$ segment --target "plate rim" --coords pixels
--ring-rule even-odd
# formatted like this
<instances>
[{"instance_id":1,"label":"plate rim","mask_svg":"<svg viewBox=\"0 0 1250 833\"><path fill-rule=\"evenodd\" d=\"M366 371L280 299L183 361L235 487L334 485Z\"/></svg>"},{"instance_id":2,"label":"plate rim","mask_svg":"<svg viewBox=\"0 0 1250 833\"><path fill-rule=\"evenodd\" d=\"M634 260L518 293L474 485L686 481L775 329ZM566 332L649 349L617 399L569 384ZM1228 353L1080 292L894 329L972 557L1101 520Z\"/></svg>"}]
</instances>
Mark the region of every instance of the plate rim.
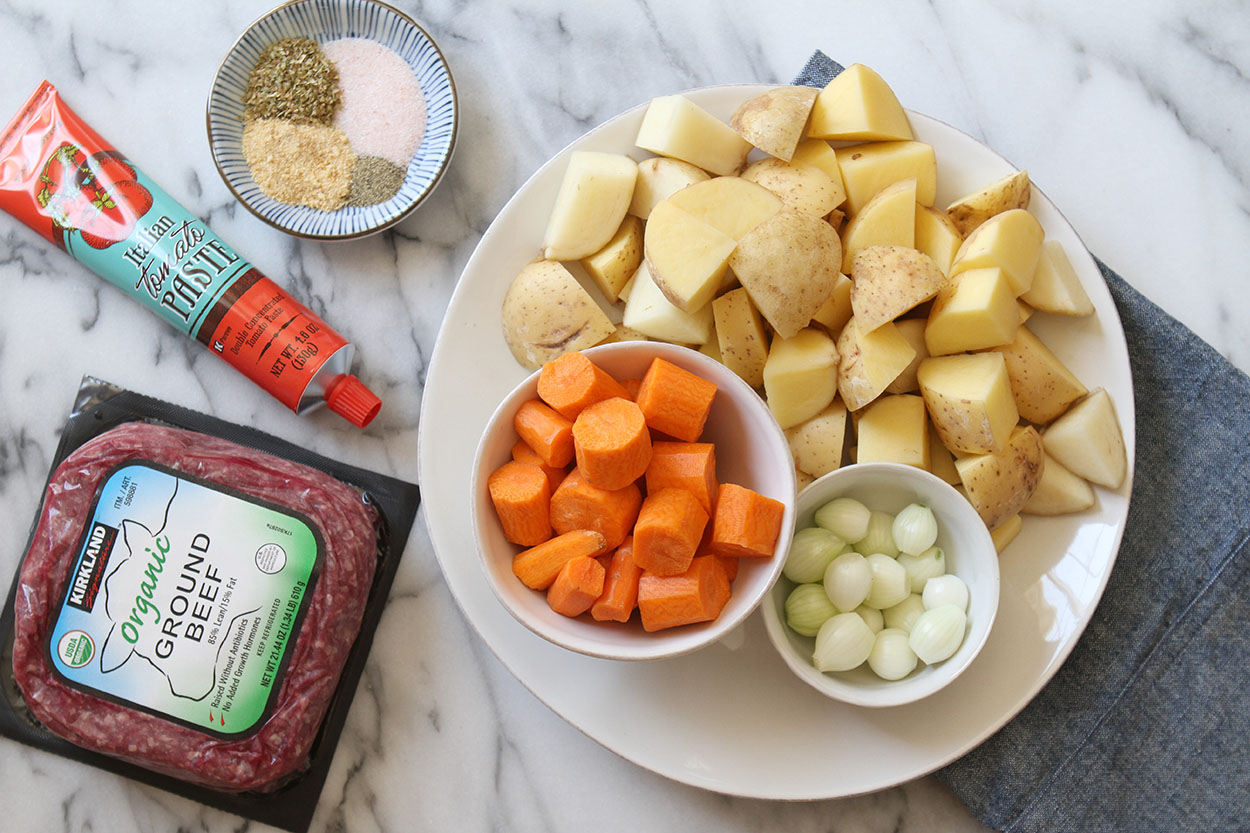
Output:
<instances>
[{"instance_id":1,"label":"plate rim","mask_svg":"<svg viewBox=\"0 0 1250 833\"><path fill-rule=\"evenodd\" d=\"M444 558L436 542L436 525L424 503L422 511L436 560L464 618L510 674L543 705L587 737L619 757L670 780L727 795L768 800L823 800L853 797L892 788L927 775L960 758L1000 730L1032 701L1068 659L1093 617L1107 585L1123 539L1135 476L1136 414L1132 398L1133 382L1126 337L1117 307L1094 258L1075 227L1036 183L1031 183L1034 193L1040 195L1081 246L1081 256L1100 279L1094 292L1102 296L1110 316L1096 315L1108 344L1116 347L1128 377L1129 401L1115 403L1128 453L1128 472L1121 488L1110 492L1124 499L1106 564L1086 612L1024 694L1016 696L1014 704L953 749L870 786L857 789L796 792L780 792L726 784L709 777L699 778L688 772L658 766L636 755L630 756L561 711L519 674L513 664L487 636L469 613L447 574ZM483 233L462 270L447 307L424 376L423 393L418 425L418 475L421 482L427 482L430 455L426 453L428 415L436 406L424 392L441 361L451 326L451 311L467 293L463 278L475 268L497 223L546 171L610 126L644 110L649 99L615 115L573 139L543 162L512 194ZM927 121L992 155L1012 170L1023 170L997 151L961 129L931 116L906 108L909 118ZM714 91L739 88L745 95L773 89L778 84L738 83L693 87L673 94L700 97ZM763 627L759 608L743 626ZM529 373L518 364L517 373Z\"/></svg>"}]
</instances>

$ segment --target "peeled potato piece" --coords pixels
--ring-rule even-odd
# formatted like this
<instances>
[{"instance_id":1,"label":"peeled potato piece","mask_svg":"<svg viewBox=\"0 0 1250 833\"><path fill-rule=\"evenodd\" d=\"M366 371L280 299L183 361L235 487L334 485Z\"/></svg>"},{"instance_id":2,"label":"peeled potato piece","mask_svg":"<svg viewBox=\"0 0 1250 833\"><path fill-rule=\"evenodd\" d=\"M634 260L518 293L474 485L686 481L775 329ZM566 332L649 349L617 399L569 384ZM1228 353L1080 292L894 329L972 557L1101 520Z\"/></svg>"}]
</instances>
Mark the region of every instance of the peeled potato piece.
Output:
<instances>
[{"instance_id":1,"label":"peeled potato piece","mask_svg":"<svg viewBox=\"0 0 1250 833\"><path fill-rule=\"evenodd\" d=\"M767 404L783 429L797 425L817 415L832 402L837 391L835 371L839 362L839 354L832 339L820 330L810 327L800 331L791 338L774 338L763 373Z\"/></svg>"},{"instance_id":2,"label":"peeled potato piece","mask_svg":"<svg viewBox=\"0 0 1250 833\"><path fill-rule=\"evenodd\" d=\"M645 114L635 141L636 146L660 155L683 160L716 175L734 175L744 164L751 145L729 126L681 95L672 95L652 99Z\"/></svg>"},{"instance_id":3,"label":"peeled potato piece","mask_svg":"<svg viewBox=\"0 0 1250 833\"><path fill-rule=\"evenodd\" d=\"M873 140L912 139L913 133L905 112L892 90L880 75L862 64L852 64L830 81L818 96L812 110L808 135L815 138L846 140Z\"/></svg>"},{"instance_id":4,"label":"peeled potato piece","mask_svg":"<svg viewBox=\"0 0 1250 833\"><path fill-rule=\"evenodd\" d=\"M1095 310L1061 243L1050 239L1042 243L1041 251L1030 288L1020 297L1033 307L1044 312L1080 317L1091 315Z\"/></svg>"},{"instance_id":5,"label":"peeled potato piece","mask_svg":"<svg viewBox=\"0 0 1250 833\"><path fill-rule=\"evenodd\" d=\"M1074 474L1048 454L1044 458L1042 473L1036 490L1020 511L1025 514L1040 515L1056 515L1080 512L1093 506L1095 502L1095 492L1088 482Z\"/></svg>"},{"instance_id":6,"label":"peeled potato piece","mask_svg":"<svg viewBox=\"0 0 1250 833\"><path fill-rule=\"evenodd\" d=\"M1127 462L1126 449L1115 408L1110 396L1104 389L1097 389L1072 407L1047 428L1044 437L1046 451L1074 473L1099 485L1114 489L1119 488L1127 475Z\"/></svg>"},{"instance_id":7,"label":"peeled potato piece","mask_svg":"<svg viewBox=\"0 0 1250 833\"><path fill-rule=\"evenodd\" d=\"M621 154L586 151L577 151L572 154L553 207L544 236L544 256L550 260L577 260L590 256L604 247L616 234L631 202L638 169L634 160Z\"/></svg>"}]
</instances>

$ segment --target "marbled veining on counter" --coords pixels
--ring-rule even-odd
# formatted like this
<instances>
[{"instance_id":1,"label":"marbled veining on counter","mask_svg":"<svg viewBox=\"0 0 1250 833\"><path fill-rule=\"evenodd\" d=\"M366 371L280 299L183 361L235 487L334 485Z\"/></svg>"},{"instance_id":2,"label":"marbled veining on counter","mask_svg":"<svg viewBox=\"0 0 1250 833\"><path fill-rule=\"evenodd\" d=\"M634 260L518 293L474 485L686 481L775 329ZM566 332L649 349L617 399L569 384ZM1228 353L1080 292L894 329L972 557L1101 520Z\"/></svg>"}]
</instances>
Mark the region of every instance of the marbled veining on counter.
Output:
<instances>
[{"instance_id":1,"label":"marbled veining on counter","mask_svg":"<svg viewBox=\"0 0 1250 833\"><path fill-rule=\"evenodd\" d=\"M12 575L78 378L85 372L266 430L356 464L416 478L416 430L424 368L460 269L497 210L543 161L586 129L654 95L712 83L787 81L816 47L844 62L861 61L882 72L908 107L929 113L986 141L1030 173L1102 259L1240 366L1250 369L1250 313L1241 301L1250 253L1250 11L1244 3L1035 4L1021 0L982 2L607 3L566 0L395 3L424 23L449 57L462 103L461 137L450 172L433 197L399 229L360 242L321 244L287 239L235 205L210 162L204 130L204 101L218 62L240 31L270 5L266 0L191 4L10 1L0 5L0 120L7 120L42 77L52 79L75 109L232 244L359 343L361 374L386 402L375 425L360 433L328 414L300 419L8 217L0 219L0 575ZM314 831L582 830L590 819L603 830L974 831L981 827L932 778L843 802L783 803L729 798L666 781L602 749L545 708L508 674L458 613L419 524L400 572L314 823ZM8 830L239 830L237 817L0 740L0 828Z\"/></svg>"}]
</instances>

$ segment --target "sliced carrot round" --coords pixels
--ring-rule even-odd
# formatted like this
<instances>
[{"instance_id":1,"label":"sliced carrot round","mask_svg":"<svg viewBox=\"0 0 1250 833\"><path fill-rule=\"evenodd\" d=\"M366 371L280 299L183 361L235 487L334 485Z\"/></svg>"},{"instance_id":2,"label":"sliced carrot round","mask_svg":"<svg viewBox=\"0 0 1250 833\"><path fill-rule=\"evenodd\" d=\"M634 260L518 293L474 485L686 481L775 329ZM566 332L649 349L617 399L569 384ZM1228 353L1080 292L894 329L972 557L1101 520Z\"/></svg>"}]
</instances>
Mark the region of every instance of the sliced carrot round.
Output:
<instances>
[{"instance_id":1,"label":"sliced carrot round","mask_svg":"<svg viewBox=\"0 0 1250 833\"><path fill-rule=\"evenodd\" d=\"M594 404L583 410L574 423L572 431L577 465L589 483L599 488L610 490L624 488L644 475L652 458L652 448L650 434L641 410L633 401L622 398L612 398Z\"/></svg>"}]
</instances>

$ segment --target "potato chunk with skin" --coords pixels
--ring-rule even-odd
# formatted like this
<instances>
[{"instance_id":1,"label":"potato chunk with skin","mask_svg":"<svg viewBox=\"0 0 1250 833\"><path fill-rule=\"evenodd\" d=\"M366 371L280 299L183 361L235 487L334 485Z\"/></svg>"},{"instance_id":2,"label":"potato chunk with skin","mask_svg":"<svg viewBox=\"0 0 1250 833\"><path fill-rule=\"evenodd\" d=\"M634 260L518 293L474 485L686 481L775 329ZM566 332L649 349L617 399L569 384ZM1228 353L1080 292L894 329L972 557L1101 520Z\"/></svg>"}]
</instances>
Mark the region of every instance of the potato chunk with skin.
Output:
<instances>
[{"instance_id":1,"label":"potato chunk with skin","mask_svg":"<svg viewBox=\"0 0 1250 833\"><path fill-rule=\"evenodd\" d=\"M951 267L952 277L968 270L981 268L1000 267L1010 282L1014 295L1018 297L1029 289L1038 260L1044 235L1043 227L1030 213L1022 209L1013 209L994 216L973 231L962 244Z\"/></svg>"},{"instance_id":2,"label":"potato chunk with skin","mask_svg":"<svg viewBox=\"0 0 1250 833\"><path fill-rule=\"evenodd\" d=\"M837 341L837 349L842 358L837 369L837 386L843 401L850 410L857 411L879 396L903 371L914 357L915 351L892 322L868 332L861 331L853 315L843 329Z\"/></svg>"},{"instance_id":3,"label":"potato chunk with skin","mask_svg":"<svg viewBox=\"0 0 1250 833\"><path fill-rule=\"evenodd\" d=\"M835 397L834 401L826 408L815 416L785 431L795 462L797 472L815 478L841 467L846 434L847 408Z\"/></svg>"},{"instance_id":4,"label":"potato chunk with skin","mask_svg":"<svg viewBox=\"0 0 1250 833\"><path fill-rule=\"evenodd\" d=\"M534 370L563 353L589 348L614 332L614 325L589 294L561 263L539 260L529 264L514 278L504 298L501 315L504 337L513 355L521 365Z\"/></svg>"},{"instance_id":5,"label":"potato chunk with skin","mask_svg":"<svg viewBox=\"0 0 1250 833\"><path fill-rule=\"evenodd\" d=\"M832 402L836 392L836 371L839 361L839 354L832 339L820 330L809 328L800 331L790 338L774 338L763 373L767 404L782 428L789 428L811 418L822 411Z\"/></svg>"},{"instance_id":6,"label":"potato chunk with skin","mask_svg":"<svg viewBox=\"0 0 1250 833\"><path fill-rule=\"evenodd\" d=\"M932 205L936 195L937 167L934 149L930 145L916 141L882 142L838 148L834 151L839 164L847 197L844 208L852 216L857 213L882 189L896 182L909 178L916 178L917 202L923 205Z\"/></svg>"},{"instance_id":7,"label":"potato chunk with skin","mask_svg":"<svg viewBox=\"0 0 1250 833\"><path fill-rule=\"evenodd\" d=\"M662 156L672 157L692 164L713 174L724 176L735 174L744 164L751 145L729 126L681 95L672 95L652 99L645 113L635 141L636 146Z\"/></svg>"},{"instance_id":8,"label":"potato chunk with skin","mask_svg":"<svg viewBox=\"0 0 1250 833\"><path fill-rule=\"evenodd\" d=\"M630 204L637 175L637 165L633 160L622 154L587 151L576 151L571 155L544 234L544 256L550 260L579 260L594 254L605 246L617 232Z\"/></svg>"},{"instance_id":9,"label":"potato chunk with skin","mask_svg":"<svg viewBox=\"0 0 1250 833\"><path fill-rule=\"evenodd\" d=\"M857 423L857 462L891 462L929 469L928 419L923 398L910 394L881 396L864 409Z\"/></svg>"},{"instance_id":10,"label":"potato chunk with skin","mask_svg":"<svg viewBox=\"0 0 1250 833\"><path fill-rule=\"evenodd\" d=\"M1028 207L1031 197L1031 186L1027 171L1020 171L1009 175L977 191L959 198L947 207L947 213L961 234L965 237L989 218L1004 211L1019 208L1024 209Z\"/></svg>"},{"instance_id":11,"label":"potato chunk with skin","mask_svg":"<svg viewBox=\"0 0 1250 833\"><path fill-rule=\"evenodd\" d=\"M853 274L853 261L857 252L873 246L889 245L911 248L914 244L916 200L916 182L914 178L909 178L885 187L851 218L842 232L843 250L842 270Z\"/></svg>"},{"instance_id":12,"label":"potato chunk with skin","mask_svg":"<svg viewBox=\"0 0 1250 833\"><path fill-rule=\"evenodd\" d=\"M778 87L747 100L737 110L730 119L730 126L754 146L770 156L789 161L799 141L803 138L813 104L818 94L817 90L811 87L798 85Z\"/></svg>"},{"instance_id":13,"label":"potato chunk with skin","mask_svg":"<svg viewBox=\"0 0 1250 833\"><path fill-rule=\"evenodd\" d=\"M1020 312L1009 282L1001 270L997 267L971 270L956 276L938 294L930 311L925 333L926 343L931 355L939 356L1009 344L1014 338L1019 324Z\"/></svg>"},{"instance_id":14,"label":"potato chunk with skin","mask_svg":"<svg viewBox=\"0 0 1250 833\"><path fill-rule=\"evenodd\" d=\"M792 164L776 158L765 158L752 163L742 172L741 178L760 185L776 195L787 206L801 212L820 218L824 217L845 200L845 192L825 172L814 166Z\"/></svg>"},{"instance_id":15,"label":"potato chunk with skin","mask_svg":"<svg viewBox=\"0 0 1250 833\"><path fill-rule=\"evenodd\" d=\"M870 68L857 63L846 68L821 90L813 106L808 131L810 137L844 140L875 140L912 139L913 133L906 114L894 93L882 77Z\"/></svg>"},{"instance_id":16,"label":"potato chunk with skin","mask_svg":"<svg viewBox=\"0 0 1250 833\"><path fill-rule=\"evenodd\" d=\"M1046 451L1075 474L1096 484L1116 490L1122 485L1127 474L1126 448L1113 401L1105 389L1097 389L1072 407L1047 428L1043 437Z\"/></svg>"},{"instance_id":17,"label":"potato chunk with skin","mask_svg":"<svg viewBox=\"0 0 1250 833\"><path fill-rule=\"evenodd\" d=\"M710 179L710 175L705 171L687 162L665 157L652 157L638 163L638 174L633 196L628 210L629 214L646 220L655 206L686 186Z\"/></svg>"},{"instance_id":18,"label":"potato chunk with skin","mask_svg":"<svg viewBox=\"0 0 1250 833\"><path fill-rule=\"evenodd\" d=\"M934 426L946 447L955 452L969 454L993 452L1003 448L1019 419L1002 355L998 353L977 353L929 358L921 363L917 375L920 389Z\"/></svg>"},{"instance_id":19,"label":"potato chunk with skin","mask_svg":"<svg viewBox=\"0 0 1250 833\"><path fill-rule=\"evenodd\" d=\"M1033 495L1041 478L1044 465L1042 442L1035 428L1028 426L1017 426L1002 451L959 458L955 463L968 498L988 528L994 529L1019 513Z\"/></svg>"},{"instance_id":20,"label":"potato chunk with skin","mask_svg":"<svg viewBox=\"0 0 1250 833\"><path fill-rule=\"evenodd\" d=\"M851 300L854 315L862 330L869 331L900 316L907 311L936 296L948 282L934 261L923 253L907 246L878 245L861 249L855 254L851 266L852 287Z\"/></svg>"},{"instance_id":21,"label":"potato chunk with skin","mask_svg":"<svg viewBox=\"0 0 1250 833\"><path fill-rule=\"evenodd\" d=\"M1030 288L1020 297L1029 305L1044 312L1079 317L1091 315L1094 311L1093 305L1070 261L1061 243L1053 240L1043 241L1041 251Z\"/></svg>"},{"instance_id":22,"label":"potato chunk with skin","mask_svg":"<svg viewBox=\"0 0 1250 833\"><path fill-rule=\"evenodd\" d=\"M582 261L583 266L609 302L616 302L624 286L635 273L643 257L643 222L636 217L626 216L616 234L603 249Z\"/></svg>"},{"instance_id":23,"label":"potato chunk with skin","mask_svg":"<svg viewBox=\"0 0 1250 833\"><path fill-rule=\"evenodd\" d=\"M1020 326L1013 343L992 349L1003 354L1012 391L1021 418L1039 425L1047 424L1063 413L1072 403L1086 394L1088 390L1080 381L1045 344L1025 326Z\"/></svg>"},{"instance_id":24,"label":"potato chunk with skin","mask_svg":"<svg viewBox=\"0 0 1250 833\"><path fill-rule=\"evenodd\" d=\"M722 295L712 301L712 306L721 361L754 388L763 386L763 372L768 354L768 337L759 313L753 305L745 288L737 288Z\"/></svg>"},{"instance_id":25,"label":"potato chunk with skin","mask_svg":"<svg viewBox=\"0 0 1250 833\"><path fill-rule=\"evenodd\" d=\"M729 259L729 264L759 311L781 337L790 338L808 325L830 296L838 279L841 245L837 234L829 224L818 218L789 209L784 208L742 237Z\"/></svg>"}]
</instances>

